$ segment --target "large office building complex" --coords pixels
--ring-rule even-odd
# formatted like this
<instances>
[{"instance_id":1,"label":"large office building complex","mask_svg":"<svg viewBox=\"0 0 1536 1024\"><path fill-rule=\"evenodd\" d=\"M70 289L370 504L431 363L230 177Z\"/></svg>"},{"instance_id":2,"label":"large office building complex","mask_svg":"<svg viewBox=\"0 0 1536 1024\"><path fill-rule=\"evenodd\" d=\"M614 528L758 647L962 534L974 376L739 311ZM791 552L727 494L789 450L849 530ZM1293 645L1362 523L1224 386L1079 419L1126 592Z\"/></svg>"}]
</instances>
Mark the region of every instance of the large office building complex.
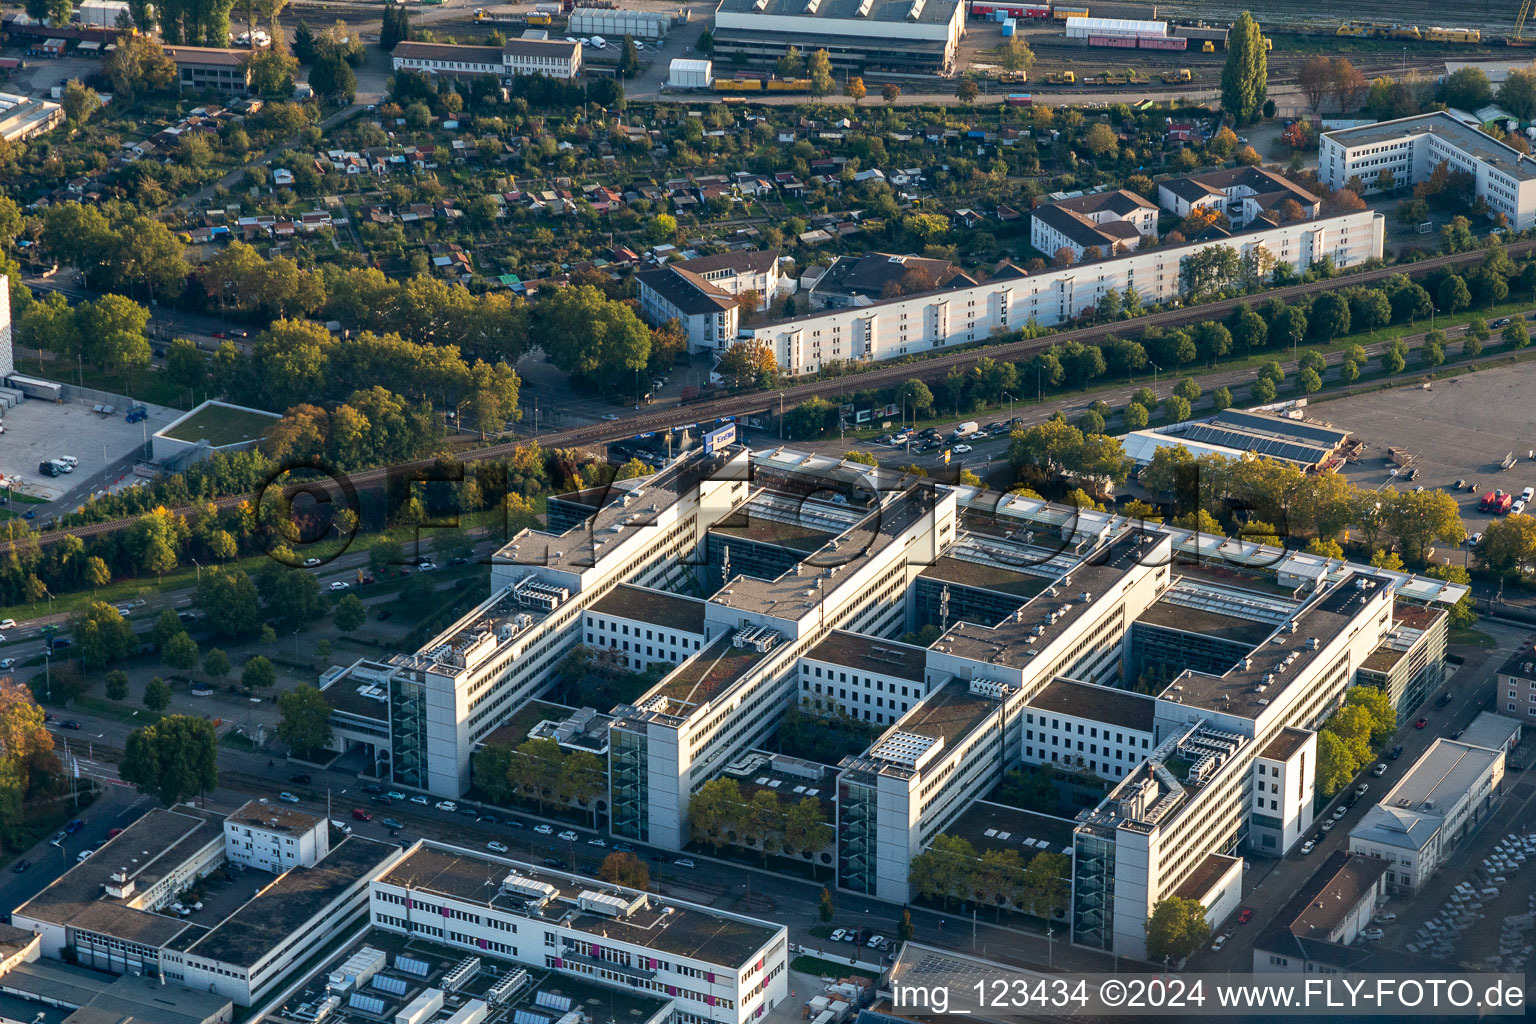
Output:
<instances>
[{"instance_id":1,"label":"large office building complex","mask_svg":"<svg viewBox=\"0 0 1536 1024\"><path fill-rule=\"evenodd\" d=\"M808 853L835 865L839 887L893 901L910 899L909 866L941 833L975 837L984 846L1063 855L1064 923L1077 943L1140 957L1151 908L1172 894L1200 900L1216 919L1239 899L1243 854L1283 856L1312 824L1318 728L1352 685L1378 685L1402 708L1438 687L1444 658L1445 610L1466 588L1392 571L922 479L781 448L754 452L707 444L646 478L550 500L551 533L521 532L496 556L493 599L418 652L343 669L329 684L340 742L369 744L396 784L456 796L468 784L468 758L482 742L514 746L536 728L606 755L611 834L677 851L693 841L689 802L704 783L722 776L831 803L836 842ZM579 643L659 680L631 703L575 713L527 703L548 685L550 667ZM781 772L759 753L792 708L854 717L880 730L867 748L830 766L795 761ZM993 795L1010 771L1043 765L1080 782L1078 805L1055 816L1008 807ZM899 639L928 626L938 638L925 647Z\"/></svg>"},{"instance_id":2,"label":"large office building complex","mask_svg":"<svg viewBox=\"0 0 1536 1024\"><path fill-rule=\"evenodd\" d=\"M1394 189L1414 185L1429 178L1443 163L1449 170L1468 173L1473 179L1475 195L1485 200L1492 212L1503 215L1511 229L1521 232L1536 224L1536 160L1442 110L1325 133L1321 137L1319 152L1319 179L1334 190L1357 178L1366 192L1379 191L1387 180Z\"/></svg>"}]
</instances>

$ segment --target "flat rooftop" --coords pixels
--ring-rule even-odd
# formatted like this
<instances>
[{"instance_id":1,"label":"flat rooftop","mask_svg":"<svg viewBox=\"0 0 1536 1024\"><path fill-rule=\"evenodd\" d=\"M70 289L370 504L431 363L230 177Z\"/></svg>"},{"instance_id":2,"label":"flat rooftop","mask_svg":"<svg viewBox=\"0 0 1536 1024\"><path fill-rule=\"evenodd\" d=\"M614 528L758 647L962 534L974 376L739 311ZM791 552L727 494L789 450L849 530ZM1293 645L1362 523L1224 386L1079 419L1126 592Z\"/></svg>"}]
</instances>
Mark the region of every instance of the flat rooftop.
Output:
<instances>
[{"instance_id":1,"label":"flat rooftop","mask_svg":"<svg viewBox=\"0 0 1536 1024\"><path fill-rule=\"evenodd\" d=\"M400 853L397 845L350 835L312 867L297 866L284 873L241 908L187 948L187 953L249 968L291 936L304 923L353 886L371 876Z\"/></svg>"},{"instance_id":2,"label":"flat rooftop","mask_svg":"<svg viewBox=\"0 0 1536 1024\"><path fill-rule=\"evenodd\" d=\"M292 808L286 804L273 804L265 800L252 799L228 816L227 823L283 832L304 833L324 822L325 818Z\"/></svg>"},{"instance_id":3,"label":"flat rooftop","mask_svg":"<svg viewBox=\"0 0 1536 1024\"><path fill-rule=\"evenodd\" d=\"M891 728L894 732L914 734L942 740L948 748L967 735L978 725L993 715L1000 706L1000 701L987 695L970 693L968 681L951 680L931 692Z\"/></svg>"},{"instance_id":4,"label":"flat rooftop","mask_svg":"<svg viewBox=\"0 0 1536 1024\"><path fill-rule=\"evenodd\" d=\"M1217 883L1239 862L1239 858L1209 852L1196 867L1179 885L1171 895L1187 899L1202 900Z\"/></svg>"},{"instance_id":5,"label":"flat rooftop","mask_svg":"<svg viewBox=\"0 0 1536 1024\"><path fill-rule=\"evenodd\" d=\"M1325 133L1327 137L1350 149L1396 141L1412 136L1434 135L1471 156L1495 166L1499 170L1521 180L1536 178L1536 162L1524 157L1519 151L1494 139L1443 111L1429 113Z\"/></svg>"},{"instance_id":6,"label":"flat rooftop","mask_svg":"<svg viewBox=\"0 0 1536 1024\"><path fill-rule=\"evenodd\" d=\"M543 585L531 571L527 577L494 593L490 597L421 647L417 652L392 655L389 664L420 672L429 671L450 676L471 670L481 664L549 614L539 604L523 602L518 589L543 590Z\"/></svg>"},{"instance_id":7,"label":"flat rooftop","mask_svg":"<svg viewBox=\"0 0 1536 1024\"><path fill-rule=\"evenodd\" d=\"M921 682L925 679L926 649L885 639L835 629L816 646L805 653L802 657L870 672Z\"/></svg>"},{"instance_id":8,"label":"flat rooftop","mask_svg":"<svg viewBox=\"0 0 1536 1024\"><path fill-rule=\"evenodd\" d=\"M350 670L340 674L323 688L322 693L333 711L386 724L389 720L388 685L352 676ZM364 664L365 670L376 673L381 677L391 671L391 666L381 663L369 662Z\"/></svg>"},{"instance_id":9,"label":"flat rooftop","mask_svg":"<svg viewBox=\"0 0 1536 1024\"><path fill-rule=\"evenodd\" d=\"M1071 820L1024 810L1001 804L979 800L972 803L962 814L943 830L945 834L965 838L980 852L990 849L1002 851L1011 850L1019 852L1026 862L1037 853L1069 853L1072 847L1075 822Z\"/></svg>"},{"instance_id":10,"label":"flat rooftop","mask_svg":"<svg viewBox=\"0 0 1536 1024\"><path fill-rule=\"evenodd\" d=\"M1204 608L1197 608L1160 598L1136 618L1136 623L1207 636L1255 647L1274 632L1275 624Z\"/></svg>"},{"instance_id":11,"label":"flat rooftop","mask_svg":"<svg viewBox=\"0 0 1536 1024\"><path fill-rule=\"evenodd\" d=\"M728 542L740 540L782 548L788 551L807 554L818 549L845 527L833 528L831 523L787 522L780 518L774 518L768 507L759 505L756 499L742 509L726 517L711 527L710 534Z\"/></svg>"},{"instance_id":12,"label":"flat rooftop","mask_svg":"<svg viewBox=\"0 0 1536 1024\"><path fill-rule=\"evenodd\" d=\"M1112 687L1058 678L1048 684L1029 701L1027 707L1037 711L1050 712L1094 720L1122 728L1152 733L1155 715L1156 698Z\"/></svg>"},{"instance_id":13,"label":"flat rooftop","mask_svg":"<svg viewBox=\"0 0 1536 1024\"><path fill-rule=\"evenodd\" d=\"M434 893L503 910L536 921L558 921L567 927L676 955L738 967L785 929L695 905L649 895L647 905L624 920L579 910L575 902L582 891L632 892L595 879L560 872L514 860L480 855L464 850L420 842L383 876L383 882L423 893ZM540 911L501 891L502 880L515 869L518 874L554 886L560 893Z\"/></svg>"},{"instance_id":14,"label":"flat rooftop","mask_svg":"<svg viewBox=\"0 0 1536 1024\"><path fill-rule=\"evenodd\" d=\"M207 402L170 424L157 433L161 436L191 444L206 440L213 449L258 440L282 418L277 414L218 402Z\"/></svg>"},{"instance_id":15,"label":"flat rooftop","mask_svg":"<svg viewBox=\"0 0 1536 1024\"><path fill-rule=\"evenodd\" d=\"M1527 680L1536 679L1536 640L1528 640L1508 658L1499 671L1504 675L1508 675Z\"/></svg>"},{"instance_id":16,"label":"flat rooftop","mask_svg":"<svg viewBox=\"0 0 1536 1024\"><path fill-rule=\"evenodd\" d=\"M1301 729L1286 727L1260 752L1259 756L1265 759L1284 762L1288 760L1305 745L1313 734Z\"/></svg>"},{"instance_id":17,"label":"flat rooftop","mask_svg":"<svg viewBox=\"0 0 1536 1024\"><path fill-rule=\"evenodd\" d=\"M481 745L515 747L527 740L532 729L543 721L562 721L575 713L577 709L544 700L532 699L517 707L499 726L480 741Z\"/></svg>"},{"instance_id":18,"label":"flat rooftop","mask_svg":"<svg viewBox=\"0 0 1536 1024\"><path fill-rule=\"evenodd\" d=\"M223 816L179 805L175 810L153 808L89 858L72 867L41 892L15 910L13 916L94 931L151 946L164 946L194 925L179 919L129 907L126 902L103 894L110 875L122 869L135 883L136 891L145 891L209 844L223 843Z\"/></svg>"},{"instance_id":19,"label":"flat rooftop","mask_svg":"<svg viewBox=\"0 0 1536 1024\"><path fill-rule=\"evenodd\" d=\"M706 604L703 600L627 584L619 584L591 606L591 612L643 622L664 628L703 635Z\"/></svg>"},{"instance_id":20,"label":"flat rooftop","mask_svg":"<svg viewBox=\"0 0 1536 1024\"><path fill-rule=\"evenodd\" d=\"M1040 594L1023 605L1015 615L990 628L961 620L933 645L933 649L971 660L1022 667L1083 615L1094 599L1101 598L1143 562L1159 539L1153 534L1137 530L1127 530L1114 540L1098 548Z\"/></svg>"},{"instance_id":21,"label":"flat rooftop","mask_svg":"<svg viewBox=\"0 0 1536 1024\"><path fill-rule=\"evenodd\" d=\"M1050 585L1050 578L1028 574L998 565L944 555L923 571L921 577L1018 597L1022 601L1036 596Z\"/></svg>"},{"instance_id":22,"label":"flat rooftop","mask_svg":"<svg viewBox=\"0 0 1536 1024\"><path fill-rule=\"evenodd\" d=\"M745 449L734 445L709 453L697 448L675 459L650 476L616 483L610 487L594 515L559 536L526 529L497 551L494 557L495 564L536 566L578 574L596 565L606 547L622 539L628 532L656 525L658 515L692 492L702 480L731 478L726 466ZM746 463L740 466L740 478L747 478Z\"/></svg>"},{"instance_id":23,"label":"flat rooftop","mask_svg":"<svg viewBox=\"0 0 1536 1024\"><path fill-rule=\"evenodd\" d=\"M1344 631L1381 591L1382 582L1364 576L1349 574L1302 606L1288 624L1271 631L1270 639L1254 648L1248 657L1220 676L1186 670L1162 693L1163 699L1249 717L1258 717L1294 679L1303 674L1321 650Z\"/></svg>"},{"instance_id":24,"label":"flat rooftop","mask_svg":"<svg viewBox=\"0 0 1536 1024\"><path fill-rule=\"evenodd\" d=\"M733 633L726 633L715 639L668 675L639 704L649 706L656 697L664 699L667 706L652 709L675 715L686 715L691 709L708 702L721 694L769 654L752 646L738 647L733 644Z\"/></svg>"},{"instance_id":25,"label":"flat rooftop","mask_svg":"<svg viewBox=\"0 0 1536 1024\"><path fill-rule=\"evenodd\" d=\"M735 576L711 598L711 603L733 609L752 611L785 619L800 620L853 576L852 570L865 559L877 555L938 505L941 491L931 482L916 482L898 493L886 492L889 496L855 525L802 559L801 565L770 581L748 576Z\"/></svg>"}]
</instances>

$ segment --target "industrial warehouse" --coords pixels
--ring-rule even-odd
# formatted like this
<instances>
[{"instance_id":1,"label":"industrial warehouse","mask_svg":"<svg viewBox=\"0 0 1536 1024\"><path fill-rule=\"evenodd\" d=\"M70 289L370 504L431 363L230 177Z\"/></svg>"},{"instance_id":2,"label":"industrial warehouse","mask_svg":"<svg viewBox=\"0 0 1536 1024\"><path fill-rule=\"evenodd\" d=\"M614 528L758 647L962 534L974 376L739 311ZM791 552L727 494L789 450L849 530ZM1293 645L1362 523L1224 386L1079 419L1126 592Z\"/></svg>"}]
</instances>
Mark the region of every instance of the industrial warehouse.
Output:
<instances>
[{"instance_id":1,"label":"industrial warehouse","mask_svg":"<svg viewBox=\"0 0 1536 1024\"><path fill-rule=\"evenodd\" d=\"M877 70L940 74L953 70L965 17L964 4L955 0L722 0L717 10L714 34L714 53L718 61L740 60L756 66L772 65L792 46L806 53L825 48L835 71Z\"/></svg>"},{"instance_id":2,"label":"industrial warehouse","mask_svg":"<svg viewBox=\"0 0 1536 1024\"><path fill-rule=\"evenodd\" d=\"M1328 425L1267 412L1225 409L1210 417L1131 432L1122 438L1124 449L1139 468L1148 465L1158 449L1171 446L1181 447L1196 456L1213 454L1229 458L1240 458L1249 453L1290 463L1306 472L1318 472L1337 467L1343 463L1350 436L1348 432Z\"/></svg>"}]
</instances>

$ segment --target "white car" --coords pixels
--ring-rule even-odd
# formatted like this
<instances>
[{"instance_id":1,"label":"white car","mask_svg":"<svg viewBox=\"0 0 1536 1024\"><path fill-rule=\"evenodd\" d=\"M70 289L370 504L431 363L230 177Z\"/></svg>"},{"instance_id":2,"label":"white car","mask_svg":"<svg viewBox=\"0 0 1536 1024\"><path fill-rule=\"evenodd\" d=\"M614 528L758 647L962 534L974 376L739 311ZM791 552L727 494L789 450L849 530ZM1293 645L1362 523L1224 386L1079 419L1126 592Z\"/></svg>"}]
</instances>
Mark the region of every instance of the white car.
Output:
<instances>
[{"instance_id":1,"label":"white car","mask_svg":"<svg viewBox=\"0 0 1536 1024\"><path fill-rule=\"evenodd\" d=\"M695 862L690 858L678 858L673 861L675 866L691 869L696 866Z\"/></svg>"},{"instance_id":2,"label":"white car","mask_svg":"<svg viewBox=\"0 0 1536 1024\"><path fill-rule=\"evenodd\" d=\"M558 836L559 839L570 842L573 842L579 839L578 834L573 831L567 830L561 832Z\"/></svg>"},{"instance_id":3,"label":"white car","mask_svg":"<svg viewBox=\"0 0 1536 1024\"><path fill-rule=\"evenodd\" d=\"M956 454L966 454L972 452L973 450L972 446L965 444L958 444L953 447L952 451Z\"/></svg>"},{"instance_id":4,"label":"white car","mask_svg":"<svg viewBox=\"0 0 1536 1024\"><path fill-rule=\"evenodd\" d=\"M1348 808L1341 803L1335 810L1331 816L1334 821L1340 821L1347 813Z\"/></svg>"},{"instance_id":5,"label":"white car","mask_svg":"<svg viewBox=\"0 0 1536 1024\"><path fill-rule=\"evenodd\" d=\"M1227 940L1224 934L1216 937L1210 948L1213 953L1221 950Z\"/></svg>"},{"instance_id":6,"label":"white car","mask_svg":"<svg viewBox=\"0 0 1536 1024\"><path fill-rule=\"evenodd\" d=\"M448 800L442 800L435 804L436 809L447 812L455 812L457 809L457 805L454 801Z\"/></svg>"},{"instance_id":7,"label":"white car","mask_svg":"<svg viewBox=\"0 0 1536 1024\"><path fill-rule=\"evenodd\" d=\"M283 791L279 796L280 801L285 803L296 804L300 802L299 798L295 795L289 792Z\"/></svg>"},{"instance_id":8,"label":"white car","mask_svg":"<svg viewBox=\"0 0 1536 1024\"><path fill-rule=\"evenodd\" d=\"M1319 829L1325 834L1329 833L1336 827L1337 823L1334 819L1329 819L1322 822Z\"/></svg>"},{"instance_id":9,"label":"white car","mask_svg":"<svg viewBox=\"0 0 1536 1024\"><path fill-rule=\"evenodd\" d=\"M7 671L13 668L17 662L15 658L5 658L0 660L0 671Z\"/></svg>"},{"instance_id":10,"label":"white car","mask_svg":"<svg viewBox=\"0 0 1536 1024\"><path fill-rule=\"evenodd\" d=\"M598 847L607 847L606 841L601 838L592 838L587 841L587 845Z\"/></svg>"},{"instance_id":11,"label":"white car","mask_svg":"<svg viewBox=\"0 0 1536 1024\"><path fill-rule=\"evenodd\" d=\"M390 790L386 794L391 801L403 801L407 799L406 794L400 791Z\"/></svg>"},{"instance_id":12,"label":"white car","mask_svg":"<svg viewBox=\"0 0 1536 1024\"><path fill-rule=\"evenodd\" d=\"M1374 923L1379 924L1391 923L1397 921L1397 914L1388 912L1379 915L1374 918Z\"/></svg>"},{"instance_id":13,"label":"white car","mask_svg":"<svg viewBox=\"0 0 1536 1024\"><path fill-rule=\"evenodd\" d=\"M1311 840L1308 840L1303 843L1300 849L1301 854L1304 855L1310 854L1316 846L1315 842Z\"/></svg>"},{"instance_id":14,"label":"white car","mask_svg":"<svg viewBox=\"0 0 1536 1024\"><path fill-rule=\"evenodd\" d=\"M1367 940L1379 940L1383 938L1384 933L1381 928L1372 927L1361 930L1360 937Z\"/></svg>"},{"instance_id":15,"label":"white car","mask_svg":"<svg viewBox=\"0 0 1536 1024\"><path fill-rule=\"evenodd\" d=\"M84 849L77 856L77 862L82 862L92 856L95 851L91 849Z\"/></svg>"},{"instance_id":16,"label":"white car","mask_svg":"<svg viewBox=\"0 0 1536 1024\"><path fill-rule=\"evenodd\" d=\"M489 851L497 853L504 854L509 852L509 848L506 844L493 840L487 843L486 847Z\"/></svg>"},{"instance_id":17,"label":"white car","mask_svg":"<svg viewBox=\"0 0 1536 1024\"><path fill-rule=\"evenodd\" d=\"M419 794L411 796L409 803L425 806L429 806L431 803L430 799L424 795Z\"/></svg>"},{"instance_id":18,"label":"white car","mask_svg":"<svg viewBox=\"0 0 1536 1024\"><path fill-rule=\"evenodd\" d=\"M1520 500L1529 503L1534 498L1536 498L1536 488L1527 485L1522 491L1520 495Z\"/></svg>"},{"instance_id":19,"label":"white car","mask_svg":"<svg viewBox=\"0 0 1536 1024\"><path fill-rule=\"evenodd\" d=\"M539 824L532 829L538 834L545 835L549 835L553 834L553 827L547 824Z\"/></svg>"},{"instance_id":20,"label":"white car","mask_svg":"<svg viewBox=\"0 0 1536 1024\"><path fill-rule=\"evenodd\" d=\"M431 571L436 569L437 567L436 563L430 560L423 559L418 565L419 570L424 571Z\"/></svg>"},{"instance_id":21,"label":"white car","mask_svg":"<svg viewBox=\"0 0 1536 1024\"><path fill-rule=\"evenodd\" d=\"M1372 771L1372 775L1375 777L1380 777L1384 775L1388 769L1388 766L1384 763L1378 763Z\"/></svg>"},{"instance_id":22,"label":"white car","mask_svg":"<svg viewBox=\"0 0 1536 1024\"><path fill-rule=\"evenodd\" d=\"M322 564L320 559L316 557L310 557L303 561L302 565L307 568L311 568L316 567Z\"/></svg>"},{"instance_id":23,"label":"white car","mask_svg":"<svg viewBox=\"0 0 1536 1024\"><path fill-rule=\"evenodd\" d=\"M877 934L871 936L866 943L867 948L879 948L882 943L886 942L883 936Z\"/></svg>"},{"instance_id":24,"label":"white car","mask_svg":"<svg viewBox=\"0 0 1536 1024\"><path fill-rule=\"evenodd\" d=\"M833 931L829 937L830 941L836 942L840 942L843 940L845 933L845 929L839 928Z\"/></svg>"},{"instance_id":25,"label":"white car","mask_svg":"<svg viewBox=\"0 0 1536 1024\"><path fill-rule=\"evenodd\" d=\"M78 465L78 458L71 456L62 456L54 460L61 464L67 466L72 469Z\"/></svg>"},{"instance_id":26,"label":"white car","mask_svg":"<svg viewBox=\"0 0 1536 1024\"><path fill-rule=\"evenodd\" d=\"M334 592L343 591L349 588L349 584L345 581L332 581L329 585L329 590Z\"/></svg>"},{"instance_id":27,"label":"white car","mask_svg":"<svg viewBox=\"0 0 1536 1024\"><path fill-rule=\"evenodd\" d=\"M115 605L115 609L122 618L127 618L131 616L133 610L133 606L129 604Z\"/></svg>"},{"instance_id":28,"label":"white car","mask_svg":"<svg viewBox=\"0 0 1536 1024\"><path fill-rule=\"evenodd\" d=\"M13 629L17 627L17 621L11 618L6 618L0 621L0 630Z\"/></svg>"},{"instance_id":29,"label":"white car","mask_svg":"<svg viewBox=\"0 0 1536 1024\"><path fill-rule=\"evenodd\" d=\"M352 830L351 826L337 819L331 819L330 824L335 828L341 831L346 835L352 835Z\"/></svg>"},{"instance_id":30,"label":"white car","mask_svg":"<svg viewBox=\"0 0 1536 1024\"><path fill-rule=\"evenodd\" d=\"M1526 511L1527 505L1527 500L1516 500L1511 507L1511 514L1515 515L1522 514Z\"/></svg>"}]
</instances>

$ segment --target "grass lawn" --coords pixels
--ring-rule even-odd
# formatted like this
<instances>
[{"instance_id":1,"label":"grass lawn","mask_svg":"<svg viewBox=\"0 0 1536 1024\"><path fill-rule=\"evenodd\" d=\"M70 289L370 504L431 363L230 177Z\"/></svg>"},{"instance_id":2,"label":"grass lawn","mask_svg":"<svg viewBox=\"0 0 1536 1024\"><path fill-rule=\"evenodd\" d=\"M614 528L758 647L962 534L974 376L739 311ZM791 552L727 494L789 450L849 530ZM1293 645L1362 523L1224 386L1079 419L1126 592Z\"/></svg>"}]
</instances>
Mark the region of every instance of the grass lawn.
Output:
<instances>
[{"instance_id":1,"label":"grass lawn","mask_svg":"<svg viewBox=\"0 0 1536 1024\"><path fill-rule=\"evenodd\" d=\"M1493 636L1473 628L1451 628L1448 633L1448 645L1462 645L1492 648L1497 646L1497 641Z\"/></svg>"},{"instance_id":2,"label":"grass lawn","mask_svg":"<svg viewBox=\"0 0 1536 1024\"><path fill-rule=\"evenodd\" d=\"M844 963L806 955L793 958L790 965L790 970L820 977L838 978L845 977L861 977L874 979L879 976L872 972L861 970ZM850 949L858 948L850 945Z\"/></svg>"},{"instance_id":3,"label":"grass lawn","mask_svg":"<svg viewBox=\"0 0 1536 1024\"><path fill-rule=\"evenodd\" d=\"M115 701L87 694L76 697L71 704L76 708L96 716L115 719L138 727L154 724L164 716L159 712L153 711L141 705Z\"/></svg>"}]
</instances>

